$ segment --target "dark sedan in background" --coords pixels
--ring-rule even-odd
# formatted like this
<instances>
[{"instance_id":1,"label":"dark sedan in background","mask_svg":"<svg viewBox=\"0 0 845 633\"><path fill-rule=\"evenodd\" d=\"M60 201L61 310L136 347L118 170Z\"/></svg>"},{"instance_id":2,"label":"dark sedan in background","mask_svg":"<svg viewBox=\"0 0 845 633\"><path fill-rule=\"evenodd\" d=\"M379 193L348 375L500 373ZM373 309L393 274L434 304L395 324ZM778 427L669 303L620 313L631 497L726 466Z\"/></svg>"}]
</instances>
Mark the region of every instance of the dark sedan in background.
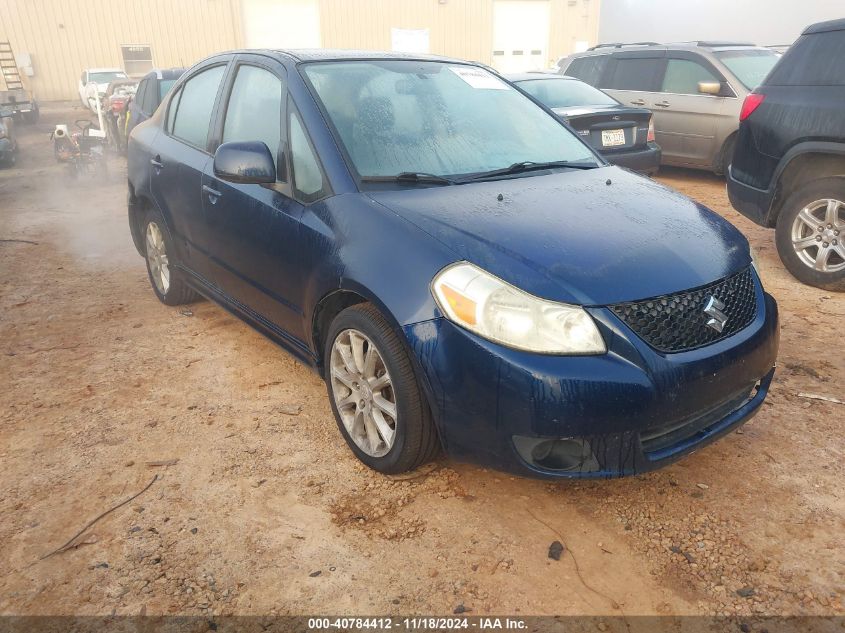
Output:
<instances>
[{"instance_id":1,"label":"dark sedan in background","mask_svg":"<svg viewBox=\"0 0 845 633\"><path fill-rule=\"evenodd\" d=\"M151 70L140 81L135 96L129 104L129 113L126 130L126 139L137 124L149 119L155 111L176 81L181 77L185 70L184 68L163 69Z\"/></svg>"},{"instance_id":2,"label":"dark sedan in background","mask_svg":"<svg viewBox=\"0 0 845 633\"><path fill-rule=\"evenodd\" d=\"M601 91L577 79L558 75L535 72L509 75L508 79L541 103L552 110L574 129L576 133L598 151L608 162L650 175L658 171L661 158L661 148L656 144L651 110L626 106Z\"/></svg>"}]
</instances>

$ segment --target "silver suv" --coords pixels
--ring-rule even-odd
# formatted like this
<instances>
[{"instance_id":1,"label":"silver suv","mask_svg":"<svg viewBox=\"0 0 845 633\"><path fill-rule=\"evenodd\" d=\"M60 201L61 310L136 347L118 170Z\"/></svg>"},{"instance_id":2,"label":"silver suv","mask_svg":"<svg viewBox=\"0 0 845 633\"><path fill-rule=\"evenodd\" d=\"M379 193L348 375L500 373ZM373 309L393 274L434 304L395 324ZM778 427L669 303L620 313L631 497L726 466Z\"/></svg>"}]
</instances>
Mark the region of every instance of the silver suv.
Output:
<instances>
[{"instance_id":1,"label":"silver suv","mask_svg":"<svg viewBox=\"0 0 845 633\"><path fill-rule=\"evenodd\" d=\"M639 43L635 44L602 44L587 51L561 59L558 63L560 73L580 79L604 91L624 104L648 108L653 112L657 143L662 147L662 164L708 169L719 175L725 174L732 158L741 108L745 96L761 83L780 57L772 50L750 44L700 41L676 44Z\"/></svg>"}]
</instances>

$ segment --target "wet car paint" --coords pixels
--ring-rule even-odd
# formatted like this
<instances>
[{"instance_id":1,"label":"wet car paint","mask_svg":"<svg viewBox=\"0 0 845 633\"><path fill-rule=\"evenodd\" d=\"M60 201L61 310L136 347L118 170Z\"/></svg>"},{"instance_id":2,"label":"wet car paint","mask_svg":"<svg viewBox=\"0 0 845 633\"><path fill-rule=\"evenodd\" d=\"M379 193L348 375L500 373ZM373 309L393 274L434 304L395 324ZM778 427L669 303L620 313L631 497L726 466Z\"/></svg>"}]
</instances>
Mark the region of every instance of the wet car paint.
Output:
<instances>
[{"instance_id":1,"label":"wet car paint","mask_svg":"<svg viewBox=\"0 0 845 633\"><path fill-rule=\"evenodd\" d=\"M143 250L134 219L144 204L158 204L192 285L322 373L321 317L333 304L362 299L374 303L406 344L420 382L429 399L443 444L450 455L525 474L549 476L609 476L644 471L655 465L634 459L603 460L602 470L590 473L544 473L523 463L515 454L510 436L518 432L592 437L627 454L636 448L636 434L653 423L701 407L708 398L722 398L733 381L760 381L772 371L777 349L777 311L755 277L760 309L753 324L735 336L698 351L666 356L653 351L604 307L593 312L611 352L599 357L561 357L525 354L482 340L444 319L431 296L430 281L444 267L463 258L534 294L550 299L599 306L689 289L715 281L749 266L748 243L740 233L718 215L656 183L614 167L554 173L456 186L360 190L293 60L284 54L263 56L286 73L288 89L323 165L332 195L308 205L260 185L234 185L225 195L233 197L237 215L194 213L187 223L184 208L159 205L149 160L158 156L172 172L189 166L199 174L188 181L162 181L162 185L184 189L177 198L189 206L201 198L200 185L213 175L211 155L220 142L219 131L211 130L207 152L186 147L160 130L167 104L132 133L129 152L130 222L137 249ZM233 55L221 55L201 63L182 78L213 64L232 61ZM716 433L674 456L673 460L720 435Z\"/></svg>"}]
</instances>

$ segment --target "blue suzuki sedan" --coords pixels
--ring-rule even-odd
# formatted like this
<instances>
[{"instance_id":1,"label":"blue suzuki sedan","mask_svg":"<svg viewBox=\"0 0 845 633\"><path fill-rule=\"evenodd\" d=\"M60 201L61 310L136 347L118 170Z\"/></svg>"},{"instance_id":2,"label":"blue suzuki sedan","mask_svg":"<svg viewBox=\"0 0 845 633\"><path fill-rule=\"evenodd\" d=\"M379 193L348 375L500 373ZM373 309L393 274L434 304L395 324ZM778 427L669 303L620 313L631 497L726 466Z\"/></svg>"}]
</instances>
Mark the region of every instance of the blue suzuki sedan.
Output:
<instances>
[{"instance_id":1,"label":"blue suzuki sedan","mask_svg":"<svg viewBox=\"0 0 845 633\"><path fill-rule=\"evenodd\" d=\"M777 306L763 289L745 237L718 215L657 183L608 164L553 115L486 67L455 60L394 54L323 51L245 51L215 55L188 70L150 119L136 128L129 142L129 222L136 248L145 258L153 291L163 303L174 306L208 296L320 372L341 434L358 459L383 474L410 470L432 458L441 447L451 456L519 473L548 477L606 477L640 473L672 462L735 429L759 410L772 380L778 345Z\"/></svg>"}]
</instances>

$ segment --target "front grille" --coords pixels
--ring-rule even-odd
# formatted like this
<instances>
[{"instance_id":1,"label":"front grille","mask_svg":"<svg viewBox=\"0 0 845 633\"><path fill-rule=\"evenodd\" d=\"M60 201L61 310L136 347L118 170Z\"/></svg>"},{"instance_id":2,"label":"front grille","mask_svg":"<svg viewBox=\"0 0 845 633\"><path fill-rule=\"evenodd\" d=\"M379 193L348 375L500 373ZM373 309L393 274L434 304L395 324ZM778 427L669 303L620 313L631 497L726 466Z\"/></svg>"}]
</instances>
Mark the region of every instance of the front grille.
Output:
<instances>
[{"instance_id":1,"label":"front grille","mask_svg":"<svg viewBox=\"0 0 845 633\"><path fill-rule=\"evenodd\" d=\"M610 306L611 310L648 344L661 352L672 353L691 350L711 344L739 332L750 324L757 312L756 293L751 268L720 281L694 290L640 301ZM721 333L706 324L712 317L704 311L711 297L715 297L725 305L722 311L727 318Z\"/></svg>"}]
</instances>

